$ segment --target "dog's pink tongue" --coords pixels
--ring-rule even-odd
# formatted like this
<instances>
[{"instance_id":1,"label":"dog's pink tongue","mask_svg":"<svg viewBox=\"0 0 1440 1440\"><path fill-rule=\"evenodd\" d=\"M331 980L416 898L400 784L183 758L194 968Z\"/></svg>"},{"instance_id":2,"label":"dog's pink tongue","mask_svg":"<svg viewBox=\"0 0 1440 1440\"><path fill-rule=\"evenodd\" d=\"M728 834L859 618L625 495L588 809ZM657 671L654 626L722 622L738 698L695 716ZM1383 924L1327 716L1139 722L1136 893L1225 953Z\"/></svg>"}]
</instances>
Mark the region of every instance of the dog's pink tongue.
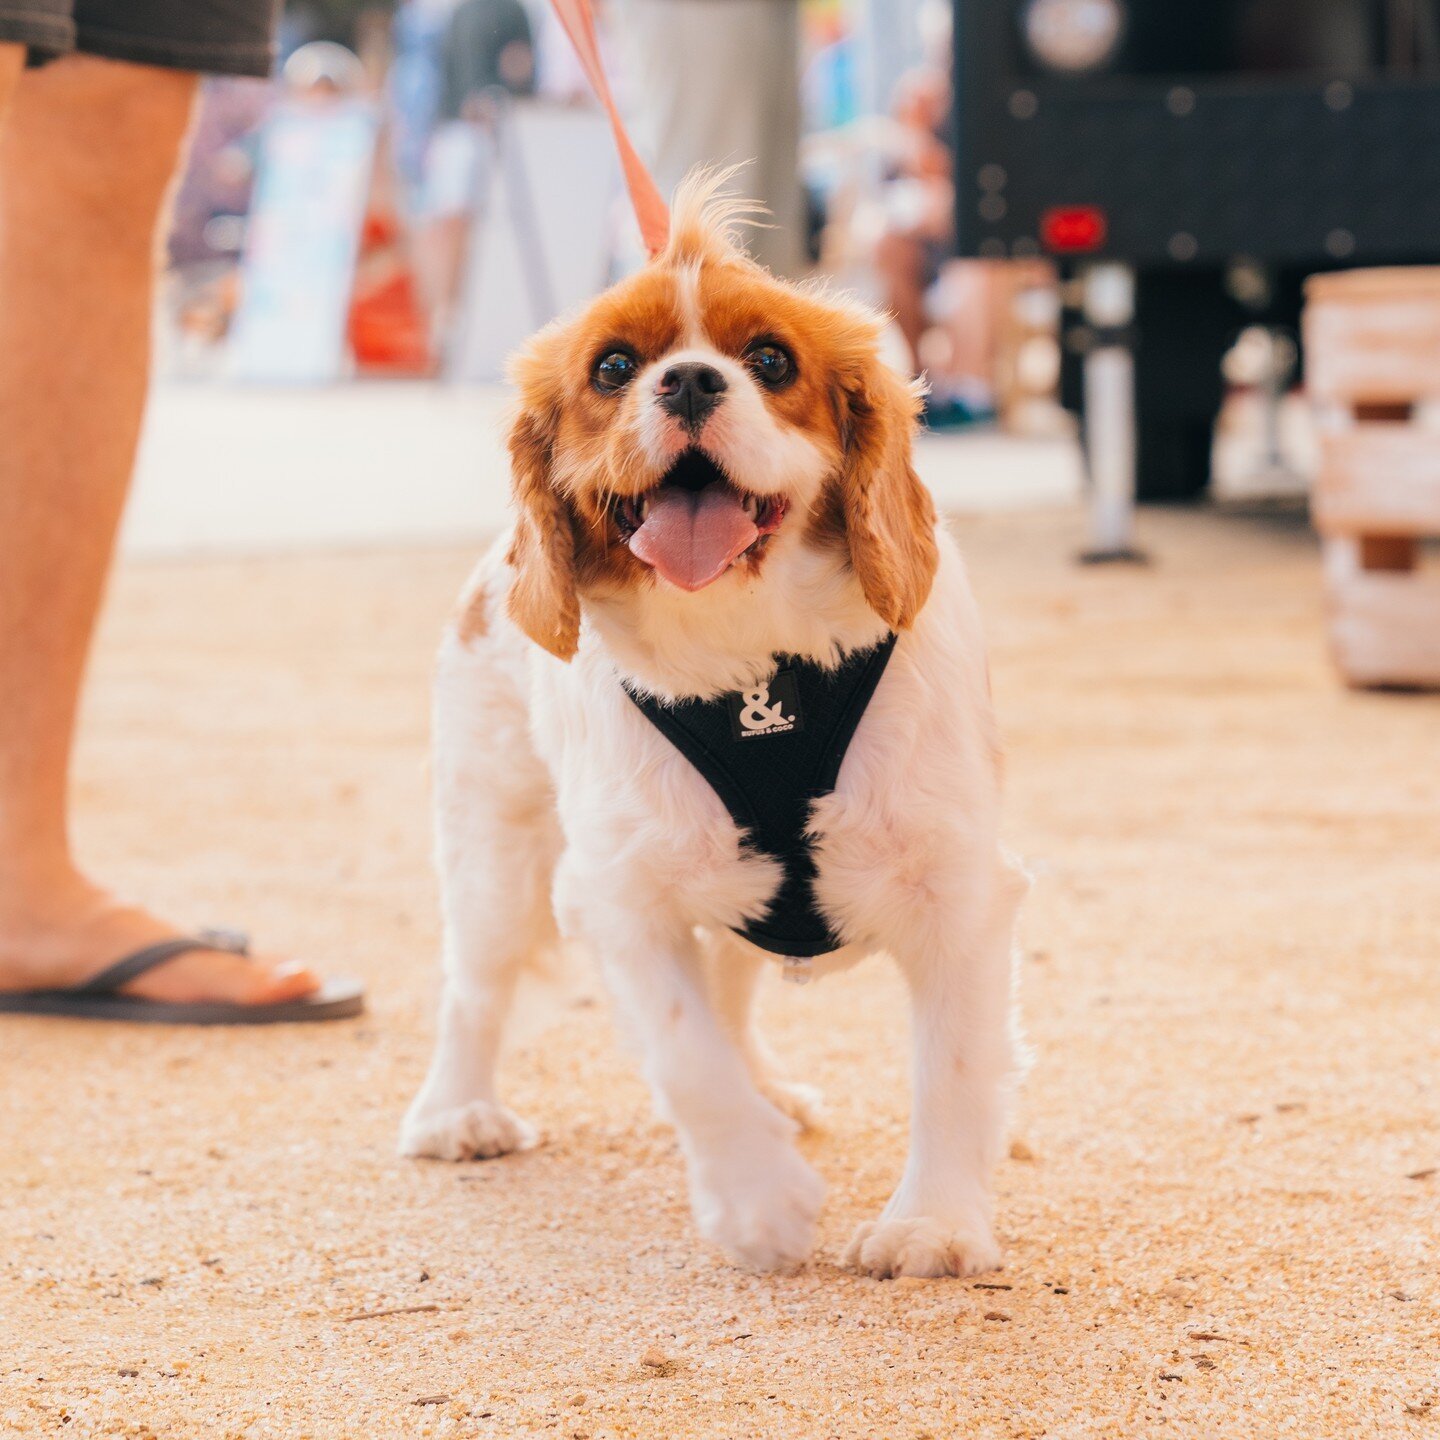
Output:
<instances>
[{"instance_id":1,"label":"dog's pink tongue","mask_svg":"<svg viewBox=\"0 0 1440 1440\"><path fill-rule=\"evenodd\" d=\"M632 553L671 583L687 591L696 591L715 581L759 536L759 531L734 491L722 483L712 483L696 493L677 486L664 487L651 498L645 521L628 540Z\"/></svg>"}]
</instances>

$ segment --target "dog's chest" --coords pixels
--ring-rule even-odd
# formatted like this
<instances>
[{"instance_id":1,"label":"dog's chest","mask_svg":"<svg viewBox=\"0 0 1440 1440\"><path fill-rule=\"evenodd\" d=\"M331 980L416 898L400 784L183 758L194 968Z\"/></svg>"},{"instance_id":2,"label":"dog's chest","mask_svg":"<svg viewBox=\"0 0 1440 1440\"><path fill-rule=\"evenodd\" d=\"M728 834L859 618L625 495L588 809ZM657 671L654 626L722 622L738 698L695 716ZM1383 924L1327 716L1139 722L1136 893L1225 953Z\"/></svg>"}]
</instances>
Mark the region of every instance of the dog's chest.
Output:
<instances>
[{"instance_id":1,"label":"dog's chest","mask_svg":"<svg viewBox=\"0 0 1440 1440\"><path fill-rule=\"evenodd\" d=\"M835 668L781 659L770 679L752 688L707 699L668 704L627 688L631 701L722 802L738 830L745 834L747 852L774 861L779 874L764 907L731 927L756 946L781 956L810 957L831 953L845 944L824 912L816 894L817 867L810 827L814 803L834 790L844 758L888 664L896 639L891 635L874 648L852 655Z\"/></svg>"}]
</instances>

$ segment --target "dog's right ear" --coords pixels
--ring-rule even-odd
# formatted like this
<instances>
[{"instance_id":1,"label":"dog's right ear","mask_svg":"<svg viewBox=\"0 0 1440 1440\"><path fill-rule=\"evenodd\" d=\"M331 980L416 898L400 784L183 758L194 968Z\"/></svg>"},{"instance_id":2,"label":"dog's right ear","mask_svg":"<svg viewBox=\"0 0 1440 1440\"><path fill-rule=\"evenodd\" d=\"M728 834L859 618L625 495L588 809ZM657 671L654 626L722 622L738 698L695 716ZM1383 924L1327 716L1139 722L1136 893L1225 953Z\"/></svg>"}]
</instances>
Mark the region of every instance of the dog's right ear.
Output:
<instances>
[{"instance_id":1,"label":"dog's right ear","mask_svg":"<svg viewBox=\"0 0 1440 1440\"><path fill-rule=\"evenodd\" d=\"M507 613L531 640L562 660L572 659L578 646L580 614L576 580L575 535L567 502L554 488L550 480L552 441L551 425L536 411L526 408L516 415L507 442L512 459L512 480L517 516L508 562L514 573L507 600Z\"/></svg>"}]
</instances>

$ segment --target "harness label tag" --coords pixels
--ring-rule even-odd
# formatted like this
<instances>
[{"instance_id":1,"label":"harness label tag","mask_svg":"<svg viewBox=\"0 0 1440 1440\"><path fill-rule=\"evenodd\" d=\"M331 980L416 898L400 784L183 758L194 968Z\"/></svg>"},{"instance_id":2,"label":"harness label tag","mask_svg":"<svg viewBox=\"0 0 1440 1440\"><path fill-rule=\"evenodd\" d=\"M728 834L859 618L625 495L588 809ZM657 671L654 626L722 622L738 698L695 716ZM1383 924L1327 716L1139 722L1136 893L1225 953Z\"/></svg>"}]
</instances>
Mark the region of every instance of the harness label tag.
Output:
<instances>
[{"instance_id":1,"label":"harness label tag","mask_svg":"<svg viewBox=\"0 0 1440 1440\"><path fill-rule=\"evenodd\" d=\"M733 735L738 742L801 731L804 727L796 678L791 671L782 670L755 688L731 694L727 699Z\"/></svg>"}]
</instances>

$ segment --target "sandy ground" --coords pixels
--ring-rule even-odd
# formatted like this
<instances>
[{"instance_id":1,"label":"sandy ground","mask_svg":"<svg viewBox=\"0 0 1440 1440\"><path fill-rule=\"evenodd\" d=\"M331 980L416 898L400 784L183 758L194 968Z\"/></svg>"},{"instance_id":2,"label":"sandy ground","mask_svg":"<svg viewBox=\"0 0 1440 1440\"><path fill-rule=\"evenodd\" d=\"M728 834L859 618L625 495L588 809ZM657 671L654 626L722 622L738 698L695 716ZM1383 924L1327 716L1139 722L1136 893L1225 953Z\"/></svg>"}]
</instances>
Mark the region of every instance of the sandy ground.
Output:
<instances>
[{"instance_id":1,"label":"sandy ground","mask_svg":"<svg viewBox=\"0 0 1440 1440\"><path fill-rule=\"evenodd\" d=\"M374 1013L358 1023L267 1033L167 1032L0 1020L0 1426L3 1435L653 1437L1428 1436L1440 1433L1440 1075L1440 698L1348 694L1334 684L1323 652L1318 562L1300 524L1179 515L1148 520L1153 569L1081 571L1067 563L1076 535L1068 517L993 518L961 524L994 639L994 675L1010 753L1010 833L1038 877L1025 921L1024 1004L1037 1058L998 1187L1007 1267L984 1283L873 1283L835 1266L848 1231L882 1204L903 1160L907 1046L898 984L882 963L807 990L771 984L768 1025L797 1068L829 1091L834 1128L806 1146L832 1185L816 1261L801 1274L773 1279L729 1270L691 1233L674 1139L653 1121L632 1060L617 1048L602 1000L574 1002L509 1064L508 1095L550 1138L529 1155L464 1167L395 1159L396 1122L428 1055L436 933L425 811L426 675L435 631L470 557L446 552L135 567L123 576L103 642L81 769L82 842L96 865L152 900L204 920L238 923L370 982Z\"/></svg>"}]
</instances>

